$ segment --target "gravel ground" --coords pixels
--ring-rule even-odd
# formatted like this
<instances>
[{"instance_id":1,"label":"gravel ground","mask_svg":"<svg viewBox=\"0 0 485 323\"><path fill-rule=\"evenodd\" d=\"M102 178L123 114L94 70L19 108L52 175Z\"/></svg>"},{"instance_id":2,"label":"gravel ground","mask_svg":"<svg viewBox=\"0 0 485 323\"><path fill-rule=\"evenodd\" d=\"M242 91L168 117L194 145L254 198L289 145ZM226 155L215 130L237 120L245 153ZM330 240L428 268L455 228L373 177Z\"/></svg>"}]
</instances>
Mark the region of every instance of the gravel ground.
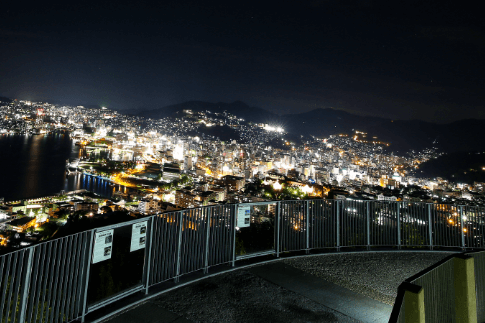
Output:
<instances>
[{"instance_id":1,"label":"gravel ground","mask_svg":"<svg viewBox=\"0 0 485 323\"><path fill-rule=\"evenodd\" d=\"M204 280L168 293L161 296L152 301L158 305L190 320L197 322L223 322L227 323L236 322L307 322L358 322L313 301L260 278L245 270L240 270Z\"/></svg>"},{"instance_id":2,"label":"gravel ground","mask_svg":"<svg viewBox=\"0 0 485 323\"><path fill-rule=\"evenodd\" d=\"M285 260L287 264L313 275L317 276L341 286L362 294L386 304L393 305L397 294L397 288L404 280L432 265L453 253L409 252L377 252L375 253L354 253L316 256Z\"/></svg>"},{"instance_id":3,"label":"gravel ground","mask_svg":"<svg viewBox=\"0 0 485 323\"><path fill-rule=\"evenodd\" d=\"M154 307L164 309L195 322L299 322L359 322L312 300L267 281L243 269L203 280L161 295L148 301L149 305L146 310ZM387 304L393 305L399 284L408 278L453 253L409 252L369 252L359 253L331 254L283 260L286 264ZM111 317L108 322L117 322L117 317Z\"/></svg>"}]
</instances>

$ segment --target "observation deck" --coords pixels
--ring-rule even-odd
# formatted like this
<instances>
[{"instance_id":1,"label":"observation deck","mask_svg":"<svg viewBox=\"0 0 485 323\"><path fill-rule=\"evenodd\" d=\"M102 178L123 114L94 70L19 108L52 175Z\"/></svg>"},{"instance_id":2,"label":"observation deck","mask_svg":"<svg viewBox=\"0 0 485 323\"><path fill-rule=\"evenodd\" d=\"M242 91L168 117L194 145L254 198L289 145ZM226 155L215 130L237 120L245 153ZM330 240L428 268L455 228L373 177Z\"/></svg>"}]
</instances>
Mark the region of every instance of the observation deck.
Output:
<instances>
[{"instance_id":1,"label":"observation deck","mask_svg":"<svg viewBox=\"0 0 485 323\"><path fill-rule=\"evenodd\" d=\"M160 214L114 225L98 228L50 241L1 256L0 261L0 285L1 291L0 322L44 322L99 321L135 304L144 302L160 293L214 274L268 261L273 261L297 254L305 255L324 252L359 252L370 256L377 250L384 250L398 254L412 254L403 250L424 250L466 252L466 272L470 274L469 259L475 260L476 304L484 303L482 275L485 265L480 252L470 253L484 248L483 236L485 208L468 206L415 203L347 200L298 200L210 206ZM422 272L409 283L422 289L411 288L405 292L425 296L427 319L433 321L433 315L444 306L454 307L453 292L460 289L453 286L453 275L460 271L453 269L453 258L447 257L438 267L427 270L433 275ZM395 300L391 320L401 323L411 310L405 305L402 287ZM284 259L284 265L297 271L304 269L305 275L291 275L305 277L308 268L294 268L316 257L304 257L297 260ZM442 284L448 286L442 299L431 293L433 284ZM485 309L478 305L475 310L478 320L485 315ZM271 282L271 277L264 277L263 269L257 276ZM254 275L260 267L245 269ZM282 287L292 292L290 285ZM461 315L457 309L451 315Z\"/></svg>"}]
</instances>

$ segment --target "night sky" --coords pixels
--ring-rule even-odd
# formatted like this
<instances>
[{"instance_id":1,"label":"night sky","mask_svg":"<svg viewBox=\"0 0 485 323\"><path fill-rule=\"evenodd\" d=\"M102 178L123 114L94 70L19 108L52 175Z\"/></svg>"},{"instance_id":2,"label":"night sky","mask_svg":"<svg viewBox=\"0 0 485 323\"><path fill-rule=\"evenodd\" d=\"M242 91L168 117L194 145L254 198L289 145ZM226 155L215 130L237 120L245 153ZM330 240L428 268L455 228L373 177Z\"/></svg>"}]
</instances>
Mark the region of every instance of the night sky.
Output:
<instances>
[{"instance_id":1,"label":"night sky","mask_svg":"<svg viewBox=\"0 0 485 323\"><path fill-rule=\"evenodd\" d=\"M33 6L5 1L0 11L0 95L18 99L48 100L63 104L97 104L120 110L153 109L190 100L233 102L239 100L280 114L302 112L317 108L332 107L354 113L401 119L419 119L441 123L468 118L485 118L484 71L485 37L482 10L464 1L358 1L316 0L312 1L230 1L220 2L198 1L160 1L157 5L138 2L105 4L65 1L57 6L40 2Z\"/></svg>"}]
</instances>

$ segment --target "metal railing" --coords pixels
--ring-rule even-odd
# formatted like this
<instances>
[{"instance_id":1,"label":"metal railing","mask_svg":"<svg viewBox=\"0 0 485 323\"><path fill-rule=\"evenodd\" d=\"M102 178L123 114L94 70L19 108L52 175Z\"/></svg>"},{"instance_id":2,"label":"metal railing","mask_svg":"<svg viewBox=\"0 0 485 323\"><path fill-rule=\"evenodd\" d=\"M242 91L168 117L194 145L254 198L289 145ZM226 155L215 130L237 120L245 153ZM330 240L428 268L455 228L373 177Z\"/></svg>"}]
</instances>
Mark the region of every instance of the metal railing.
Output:
<instances>
[{"instance_id":1,"label":"metal railing","mask_svg":"<svg viewBox=\"0 0 485 323\"><path fill-rule=\"evenodd\" d=\"M474 265L476 292L476 296L477 316L478 322L485 322L485 251L478 251L480 252L467 253L467 255L474 258Z\"/></svg>"},{"instance_id":2,"label":"metal railing","mask_svg":"<svg viewBox=\"0 0 485 323\"><path fill-rule=\"evenodd\" d=\"M407 321L425 322L472 322L476 316L477 322L485 322L485 308L484 304L485 296L485 251L473 251L453 254L407 279L399 287L389 322L400 323ZM415 315L419 311L420 307L417 295L419 289L423 292L422 304L423 314L419 321ZM466 285L472 286L472 296L468 298L463 292ZM413 296L411 301L405 301L405 295L409 291ZM406 311L406 303L409 307L410 317ZM467 261L470 267L463 266ZM476 304L476 310L473 306L469 304ZM466 315L468 319L463 320Z\"/></svg>"},{"instance_id":3,"label":"metal railing","mask_svg":"<svg viewBox=\"0 0 485 323\"><path fill-rule=\"evenodd\" d=\"M485 208L437 204L344 200L299 200L210 206L160 214L110 226L98 228L66 237L46 242L4 255L0 256L0 322L68 322L79 318L83 321L86 314L129 295L143 291L147 294L150 287L168 280L178 281L182 275L201 270L206 274L210 267L225 264L233 264L239 259L271 253L277 256L285 252L329 248L338 249L349 247L369 248L387 246L394 248L414 247L435 248L439 247L482 248L484 244L482 233L485 229ZM96 246L96 237L104 232L112 235L112 241L107 242L103 261L95 262L93 254L99 252ZM146 229L141 236L135 235L145 247L133 250L135 226L146 221ZM245 226L238 227L237 215L239 208L248 208L250 214ZM485 270L485 265L478 270Z\"/></svg>"},{"instance_id":4,"label":"metal railing","mask_svg":"<svg viewBox=\"0 0 485 323\"><path fill-rule=\"evenodd\" d=\"M435 322L455 322L455 305L454 282L454 270L453 259L450 259L417 278L410 280L410 283L420 286L424 289L425 316Z\"/></svg>"},{"instance_id":5,"label":"metal railing","mask_svg":"<svg viewBox=\"0 0 485 323\"><path fill-rule=\"evenodd\" d=\"M86 276L89 263L89 250L91 243L91 232L84 232L47 242L2 256L0 260L0 286L2 293L0 307L0 322L56 322L71 321L82 316L83 302L86 291Z\"/></svg>"}]
</instances>

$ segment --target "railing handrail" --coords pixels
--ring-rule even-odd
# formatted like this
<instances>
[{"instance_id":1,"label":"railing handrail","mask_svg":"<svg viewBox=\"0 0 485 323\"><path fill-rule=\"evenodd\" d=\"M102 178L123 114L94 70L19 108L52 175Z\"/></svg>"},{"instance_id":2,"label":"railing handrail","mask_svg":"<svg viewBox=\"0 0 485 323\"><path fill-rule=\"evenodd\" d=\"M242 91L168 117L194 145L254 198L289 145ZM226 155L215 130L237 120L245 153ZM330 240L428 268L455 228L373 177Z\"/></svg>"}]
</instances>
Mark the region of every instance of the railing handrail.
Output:
<instances>
[{"instance_id":1,"label":"railing handrail","mask_svg":"<svg viewBox=\"0 0 485 323\"><path fill-rule=\"evenodd\" d=\"M211 266L236 262L236 217L240 206L260 206L276 204L274 219L274 245L270 250L278 257L281 252L300 251L308 252L312 249L353 247L389 246L396 247L423 246L427 247L442 246L466 249L476 249L483 246L482 240L474 240L471 232L466 236L467 228L474 230L474 226L484 228L485 208L480 206L466 206L420 202L392 201L309 199L222 204L177 210L151 215L128 221L89 229L73 234L41 242L0 256L0 292L6 292L5 278L17 281L16 287L31 284L33 288L46 288L47 279L41 275L57 275L52 270L57 261L67 261L72 268L76 260L81 266L76 273L80 279L74 283L74 289L82 299L74 299L79 316L69 319L83 318L88 311L86 301L88 289L94 233L115 228L128 226L139 222L148 221L150 234L145 249L149 248L151 257L145 258L142 281L145 293L152 286L169 279L177 280L182 275L203 269L205 274ZM70 307L57 297L57 293L69 293L63 286L54 291L55 313L50 313L51 318ZM25 301L31 305L19 302L19 309L33 311L39 304L28 296ZM88 244L77 247L77 255L83 259L71 259L67 248L72 248L76 240ZM22 276L23 271L32 272L33 268L42 269L41 273L34 273L33 278ZM26 255L32 257L33 267L22 266ZM61 282L66 281L67 287L69 276L62 276ZM257 254L249 254L242 258L253 258ZM12 270L4 275L4 267ZM79 301L84 303L80 312ZM464 221L465 213L470 219ZM4 313L0 311L0 320ZM54 254L54 261L49 257ZM62 255L69 255L66 260Z\"/></svg>"},{"instance_id":2,"label":"railing handrail","mask_svg":"<svg viewBox=\"0 0 485 323\"><path fill-rule=\"evenodd\" d=\"M304 200L277 200L258 202L251 202L233 203L219 204L206 206L202 206L187 208L176 210L165 211L151 215L144 215L138 219L148 219L164 214L175 212L185 211L190 210L196 210L206 208L215 207L219 207L239 205L263 205L276 203L281 202L291 202L314 201L326 201L335 202L348 201L352 202L357 201L363 202L378 203L383 203L396 204L401 203L414 205L418 204L429 205L442 205L460 207L472 207L481 208L485 210L485 206L475 206L456 204L435 203L425 202L417 202L395 201L374 200L354 199L339 200L337 199L308 199ZM44 240L17 250L10 251L6 253L0 254L0 257L17 252L20 250L22 250L34 247L44 243L48 243L52 241L81 233L87 232L95 229L99 230L112 225L107 225L84 230L68 235L60 237L56 237L52 239ZM134 220L122 222L116 223L119 224L127 223Z\"/></svg>"}]
</instances>

